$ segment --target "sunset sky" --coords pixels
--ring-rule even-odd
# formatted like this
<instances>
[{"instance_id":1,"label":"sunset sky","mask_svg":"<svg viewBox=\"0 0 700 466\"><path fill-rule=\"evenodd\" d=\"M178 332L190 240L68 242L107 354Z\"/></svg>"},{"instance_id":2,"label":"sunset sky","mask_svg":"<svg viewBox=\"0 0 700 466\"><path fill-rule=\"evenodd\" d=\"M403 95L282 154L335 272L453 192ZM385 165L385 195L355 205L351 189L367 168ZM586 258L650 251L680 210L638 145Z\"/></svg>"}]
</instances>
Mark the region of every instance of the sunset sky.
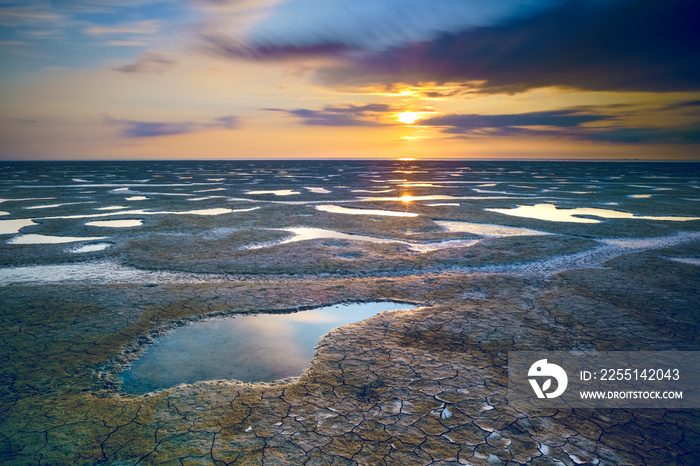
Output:
<instances>
[{"instance_id":1,"label":"sunset sky","mask_svg":"<svg viewBox=\"0 0 700 466\"><path fill-rule=\"evenodd\" d=\"M700 2L694 0L201 0L0 0L0 159L267 158L360 157L577 159L584 158L700 159Z\"/></svg>"}]
</instances>

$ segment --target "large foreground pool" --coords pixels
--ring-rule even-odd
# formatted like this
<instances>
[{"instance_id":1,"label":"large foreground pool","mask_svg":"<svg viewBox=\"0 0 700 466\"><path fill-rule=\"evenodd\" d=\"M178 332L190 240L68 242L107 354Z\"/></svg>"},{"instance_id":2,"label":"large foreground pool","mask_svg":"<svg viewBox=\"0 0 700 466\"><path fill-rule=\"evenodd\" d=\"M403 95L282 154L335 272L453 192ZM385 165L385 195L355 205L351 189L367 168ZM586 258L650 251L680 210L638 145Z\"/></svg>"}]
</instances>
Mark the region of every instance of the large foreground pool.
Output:
<instances>
[{"instance_id":1,"label":"large foreground pool","mask_svg":"<svg viewBox=\"0 0 700 466\"><path fill-rule=\"evenodd\" d=\"M416 306L394 302L374 302L336 305L286 314L259 314L204 320L191 325L180 327L156 340L143 356L122 373L123 388L127 393L142 394L182 384L200 381L226 379L247 382L269 382L283 378L301 375L313 358L316 344L321 337L333 329L346 324L363 320L387 310L410 309Z\"/></svg>"}]
</instances>

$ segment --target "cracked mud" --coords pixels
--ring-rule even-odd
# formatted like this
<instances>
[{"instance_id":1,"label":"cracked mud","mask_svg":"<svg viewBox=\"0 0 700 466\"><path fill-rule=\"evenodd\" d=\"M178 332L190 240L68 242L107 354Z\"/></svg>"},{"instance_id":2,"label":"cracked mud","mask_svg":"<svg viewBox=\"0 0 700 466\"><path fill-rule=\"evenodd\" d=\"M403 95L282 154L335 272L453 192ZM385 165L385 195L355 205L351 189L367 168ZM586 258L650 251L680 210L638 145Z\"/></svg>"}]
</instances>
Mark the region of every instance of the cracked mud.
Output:
<instances>
[{"instance_id":1,"label":"cracked mud","mask_svg":"<svg viewBox=\"0 0 700 466\"><path fill-rule=\"evenodd\" d=\"M524 279L513 276L440 273L408 277L370 278L284 279L189 285L48 286L28 292L20 286L3 289L2 366L2 439L0 455L9 464L513 464L698 464L700 445L699 412L692 410L552 410L535 413L517 413L505 400L507 351L528 349L697 350L698 277L692 266L661 259L660 255L699 253L688 246L622 256L608 263L606 269L582 269L559 273L548 279ZM179 386L141 398L121 394L104 362L111 359L113 365L126 364L152 335L170 326L215 314L314 306L350 300L394 299L422 304L415 310L389 312L335 330L321 340L311 367L299 379L277 385L211 381Z\"/></svg>"}]
</instances>

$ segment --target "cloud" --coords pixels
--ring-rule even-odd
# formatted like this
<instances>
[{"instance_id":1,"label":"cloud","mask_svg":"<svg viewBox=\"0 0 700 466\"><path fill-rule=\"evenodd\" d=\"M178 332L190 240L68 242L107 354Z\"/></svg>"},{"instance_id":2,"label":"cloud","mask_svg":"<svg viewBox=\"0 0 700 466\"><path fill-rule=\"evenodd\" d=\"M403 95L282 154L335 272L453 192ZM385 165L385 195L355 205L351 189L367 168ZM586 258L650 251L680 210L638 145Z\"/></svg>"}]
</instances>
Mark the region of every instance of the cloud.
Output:
<instances>
[{"instance_id":1,"label":"cloud","mask_svg":"<svg viewBox=\"0 0 700 466\"><path fill-rule=\"evenodd\" d=\"M190 133L195 131L195 125L190 122L148 122L128 120L119 120L118 123L123 126L122 133L124 137L131 138L138 138L162 136L182 134Z\"/></svg>"},{"instance_id":2,"label":"cloud","mask_svg":"<svg viewBox=\"0 0 700 466\"><path fill-rule=\"evenodd\" d=\"M155 3L154 0L119 0L118 2L114 0L60 0L51 2L55 7L68 12L81 14L82 13L111 13L121 8L130 8L147 6Z\"/></svg>"},{"instance_id":3,"label":"cloud","mask_svg":"<svg viewBox=\"0 0 700 466\"><path fill-rule=\"evenodd\" d=\"M628 127L616 116L590 112L597 110L601 111L618 109L625 106L615 105L597 107L585 106L549 111L514 114L481 115L477 114L449 115L438 116L421 120L420 125L441 127L442 132L448 134L457 134L469 137L479 136L502 137L529 137L533 136L628 144L653 143L691 144L700 142L700 128L672 128ZM607 126L584 126L585 123L605 122Z\"/></svg>"},{"instance_id":4,"label":"cloud","mask_svg":"<svg viewBox=\"0 0 700 466\"><path fill-rule=\"evenodd\" d=\"M638 144L643 143L647 144L651 143L658 144L695 144L700 143L700 129L668 129L664 130L656 128L616 128L616 129L597 131L586 134L581 138L593 141L598 141L618 143Z\"/></svg>"},{"instance_id":5,"label":"cloud","mask_svg":"<svg viewBox=\"0 0 700 466\"><path fill-rule=\"evenodd\" d=\"M105 45L112 46L127 46L131 47L136 46L143 46L148 45L144 42L138 41L119 41L116 40L112 41L108 41Z\"/></svg>"},{"instance_id":6,"label":"cloud","mask_svg":"<svg viewBox=\"0 0 700 466\"><path fill-rule=\"evenodd\" d=\"M238 117L234 116L226 116L220 117L215 119L214 122L213 127L219 127L223 129L236 129L239 127L240 121Z\"/></svg>"},{"instance_id":7,"label":"cloud","mask_svg":"<svg viewBox=\"0 0 700 466\"><path fill-rule=\"evenodd\" d=\"M146 52L141 55L139 60L133 63L122 66L114 69L117 71L124 73L163 73L171 70L177 66L178 63L158 53L152 52Z\"/></svg>"},{"instance_id":8,"label":"cloud","mask_svg":"<svg viewBox=\"0 0 700 466\"><path fill-rule=\"evenodd\" d=\"M4 6L0 7L0 26L17 28L21 27L46 25L48 23L56 23L65 20L65 16L61 14L39 8L42 6L29 4L29 5L16 4L9 6Z\"/></svg>"},{"instance_id":9,"label":"cloud","mask_svg":"<svg viewBox=\"0 0 700 466\"><path fill-rule=\"evenodd\" d=\"M402 7L392 2L360 2L362 6L350 7L344 2L325 2L306 16L299 11L302 4L310 4L311 0L294 0L282 4L246 35L233 39L224 35L204 35L207 50L223 56L261 60L276 60L306 56L331 56L337 63L319 69L315 75L315 82L334 87L427 83L466 83L482 92L515 93L539 87L556 86L599 91L643 91L660 92L700 90L700 61L696 58L700 45L700 33L695 20L700 16L700 3L690 0L537 1L509 3L503 13L482 2L440 2L441 8L431 2L411 2ZM476 19L473 23L459 20L466 8L472 8ZM448 21L448 11L454 11L455 21ZM379 7L394 5L393 10Z\"/></svg>"},{"instance_id":10,"label":"cloud","mask_svg":"<svg viewBox=\"0 0 700 466\"><path fill-rule=\"evenodd\" d=\"M688 110L696 112L700 111L700 100L694 100L692 101L687 101L676 103L664 107L660 110Z\"/></svg>"},{"instance_id":11,"label":"cloud","mask_svg":"<svg viewBox=\"0 0 700 466\"><path fill-rule=\"evenodd\" d=\"M572 127L587 123L611 119L605 115L595 115L583 114L577 109L560 110L512 114L482 115L477 114L447 115L439 116L421 120L421 125L432 126L443 126L450 127L453 131L466 132L473 130L487 128L502 128L526 126L541 126Z\"/></svg>"},{"instance_id":12,"label":"cloud","mask_svg":"<svg viewBox=\"0 0 700 466\"><path fill-rule=\"evenodd\" d=\"M28 45L28 43L26 42L21 41L17 40L0 40L0 47L24 47Z\"/></svg>"},{"instance_id":13,"label":"cloud","mask_svg":"<svg viewBox=\"0 0 700 466\"><path fill-rule=\"evenodd\" d=\"M265 110L284 112L302 119L304 125L311 126L383 126L388 125L380 120L381 114L386 113L395 113L399 110L389 105L380 103L374 103L365 105L330 105L321 110L299 109L289 110L273 108L268 108Z\"/></svg>"},{"instance_id":14,"label":"cloud","mask_svg":"<svg viewBox=\"0 0 700 466\"><path fill-rule=\"evenodd\" d=\"M144 21L116 26L105 26L93 25L85 28L84 32L89 35L125 34L156 34L161 28L160 22L152 20L146 20Z\"/></svg>"},{"instance_id":15,"label":"cloud","mask_svg":"<svg viewBox=\"0 0 700 466\"><path fill-rule=\"evenodd\" d=\"M424 0L321 0L288 0L268 7L268 13L244 34L243 41L257 48L282 47L312 50L320 44L375 50L382 50L412 42L429 41L441 33L456 32L472 28L490 26L514 17L528 16L563 2L565 0L500 0L496 2L489 0L432 0L428 3Z\"/></svg>"},{"instance_id":16,"label":"cloud","mask_svg":"<svg viewBox=\"0 0 700 466\"><path fill-rule=\"evenodd\" d=\"M103 118L106 123L120 128L121 135L126 138L142 138L177 135L198 132L213 129L225 129L230 130L239 128L239 119L234 116L228 116L220 117L208 122L178 121L180 122L157 122L133 120L121 119L115 119L105 115Z\"/></svg>"}]
</instances>

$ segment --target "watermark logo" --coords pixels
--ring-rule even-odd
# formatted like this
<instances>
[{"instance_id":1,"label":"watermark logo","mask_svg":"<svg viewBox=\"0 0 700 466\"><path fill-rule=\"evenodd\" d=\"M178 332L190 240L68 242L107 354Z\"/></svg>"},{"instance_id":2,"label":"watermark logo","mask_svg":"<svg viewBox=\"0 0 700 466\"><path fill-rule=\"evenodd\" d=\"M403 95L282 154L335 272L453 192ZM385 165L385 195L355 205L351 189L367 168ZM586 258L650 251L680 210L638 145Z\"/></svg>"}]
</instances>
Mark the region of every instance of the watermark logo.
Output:
<instances>
[{"instance_id":1,"label":"watermark logo","mask_svg":"<svg viewBox=\"0 0 700 466\"><path fill-rule=\"evenodd\" d=\"M685 409L700 408L700 351L508 351L508 403L521 412L551 408L642 408Z\"/></svg>"},{"instance_id":2,"label":"watermark logo","mask_svg":"<svg viewBox=\"0 0 700 466\"><path fill-rule=\"evenodd\" d=\"M529 382L538 398L556 398L563 394L567 387L568 379L566 372L558 365L547 362L547 359L542 359L535 362L530 368L528 372L528 377L548 377L540 387L537 379L528 379ZM549 393L552 383L552 377L556 380L557 384L556 389Z\"/></svg>"}]
</instances>

